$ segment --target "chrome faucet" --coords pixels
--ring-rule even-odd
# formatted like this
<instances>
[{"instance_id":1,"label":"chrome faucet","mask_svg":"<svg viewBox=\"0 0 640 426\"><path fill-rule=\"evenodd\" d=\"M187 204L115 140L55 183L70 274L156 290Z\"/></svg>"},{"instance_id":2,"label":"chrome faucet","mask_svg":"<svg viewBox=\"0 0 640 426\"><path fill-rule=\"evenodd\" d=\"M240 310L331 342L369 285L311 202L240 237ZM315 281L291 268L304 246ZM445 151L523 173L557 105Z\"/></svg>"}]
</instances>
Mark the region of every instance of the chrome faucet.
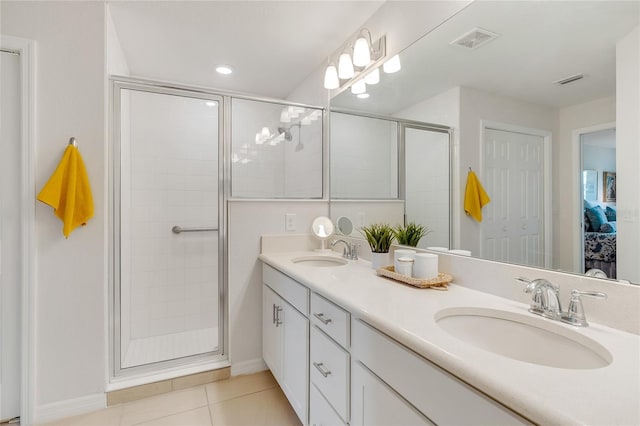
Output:
<instances>
[{"instance_id":1,"label":"chrome faucet","mask_svg":"<svg viewBox=\"0 0 640 426\"><path fill-rule=\"evenodd\" d=\"M355 243L350 243L342 239L337 239L331 243L330 246L332 248L338 243L342 242L345 246L343 250L343 258L351 260L358 260L357 247L360 245Z\"/></svg>"},{"instance_id":2,"label":"chrome faucet","mask_svg":"<svg viewBox=\"0 0 640 426\"><path fill-rule=\"evenodd\" d=\"M554 320L560 321L577 326L588 326L580 296L588 296L603 299L607 298L606 293L576 290L572 290L570 303L567 311L563 313L559 297L559 287L545 279L536 279L532 280L522 277L516 277L517 281L527 284L523 292L532 294L531 304L529 310L532 313Z\"/></svg>"}]
</instances>

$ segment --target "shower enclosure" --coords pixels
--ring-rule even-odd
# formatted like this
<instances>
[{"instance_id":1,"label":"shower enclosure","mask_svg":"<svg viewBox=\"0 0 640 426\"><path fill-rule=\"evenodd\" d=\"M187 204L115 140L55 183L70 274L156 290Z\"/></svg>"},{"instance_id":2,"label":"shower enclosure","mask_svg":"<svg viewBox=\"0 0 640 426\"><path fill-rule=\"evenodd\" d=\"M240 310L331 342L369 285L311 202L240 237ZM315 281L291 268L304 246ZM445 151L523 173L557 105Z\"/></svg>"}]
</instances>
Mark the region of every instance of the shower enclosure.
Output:
<instances>
[{"instance_id":1,"label":"shower enclosure","mask_svg":"<svg viewBox=\"0 0 640 426\"><path fill-rule=\"evenodd\" d=\"M224 358L224 246L225 236L223 170L222 97L209 94L114 80L113 85L114 126L112 200L113 257L112 362L114 376L147 371L189 363L213 361Z\"/></svg>"}]
</instances>

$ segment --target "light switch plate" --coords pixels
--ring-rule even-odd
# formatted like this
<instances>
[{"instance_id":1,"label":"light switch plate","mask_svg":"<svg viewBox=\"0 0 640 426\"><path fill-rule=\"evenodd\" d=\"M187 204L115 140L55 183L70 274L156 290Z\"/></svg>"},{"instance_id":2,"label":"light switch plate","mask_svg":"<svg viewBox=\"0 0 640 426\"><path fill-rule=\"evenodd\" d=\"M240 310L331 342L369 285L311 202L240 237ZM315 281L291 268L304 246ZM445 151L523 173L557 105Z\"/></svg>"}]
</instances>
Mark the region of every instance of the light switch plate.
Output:
<instances>
[{"instance_id":1,"label":"light switch plate","mask_svg":"<svg viewBox=\"0 0 640 426\"><path fill-rule=\"evenodd\" d=\"M285 231L288 232L295 232L296 230L296 214L292 213L289 213L285 214Z\"/></svg>"}]
</instances>

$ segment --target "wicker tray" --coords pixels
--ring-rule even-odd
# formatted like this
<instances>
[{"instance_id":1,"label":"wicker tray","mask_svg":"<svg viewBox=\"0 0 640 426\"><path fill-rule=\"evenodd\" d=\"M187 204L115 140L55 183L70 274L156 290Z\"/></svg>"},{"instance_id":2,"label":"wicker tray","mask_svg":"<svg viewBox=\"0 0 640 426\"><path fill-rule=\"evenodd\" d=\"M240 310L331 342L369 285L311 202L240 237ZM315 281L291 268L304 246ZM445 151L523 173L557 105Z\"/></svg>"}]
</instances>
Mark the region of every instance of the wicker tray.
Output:
<instances>
[{"instance_id":1,"label":"wicker tray","mask_svg":"<svg viewBox=\"0 0 640 426\"><path fill-rule=\"evenodd\" d=\"M452 281L453 277L451 275L444 273L439 273L437 277L430 279L419 279L396 273L394 266L388 266L384 267L380 267L376 271L378 274L409 285L420 288L432 288L438 290L447 290L448 283Z\"/></svg>"}]
</instances>

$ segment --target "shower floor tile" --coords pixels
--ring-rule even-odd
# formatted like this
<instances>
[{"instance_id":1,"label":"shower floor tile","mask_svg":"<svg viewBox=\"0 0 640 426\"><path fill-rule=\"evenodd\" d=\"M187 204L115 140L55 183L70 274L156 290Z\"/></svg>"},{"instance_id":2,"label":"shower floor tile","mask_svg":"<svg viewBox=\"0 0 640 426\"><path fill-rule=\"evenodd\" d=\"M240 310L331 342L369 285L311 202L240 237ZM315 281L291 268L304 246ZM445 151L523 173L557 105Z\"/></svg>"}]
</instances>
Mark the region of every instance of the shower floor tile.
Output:
<instances>
[{"instance_id":1,"label":"shower floor tile","mask_svg":"<svg viewBox=\"0 0 640 426\"><path fill-rule=\"evenodd\" d=\"M176 391L132 402L117 405L98 411L45 424L47 426L136 426L212 426L225 425L268 426L272 425L285 426L297 426L301 424L289 403L269 371L265 371L256 374L239 376L217 382Z\"/></svg>"}]
</instances>

